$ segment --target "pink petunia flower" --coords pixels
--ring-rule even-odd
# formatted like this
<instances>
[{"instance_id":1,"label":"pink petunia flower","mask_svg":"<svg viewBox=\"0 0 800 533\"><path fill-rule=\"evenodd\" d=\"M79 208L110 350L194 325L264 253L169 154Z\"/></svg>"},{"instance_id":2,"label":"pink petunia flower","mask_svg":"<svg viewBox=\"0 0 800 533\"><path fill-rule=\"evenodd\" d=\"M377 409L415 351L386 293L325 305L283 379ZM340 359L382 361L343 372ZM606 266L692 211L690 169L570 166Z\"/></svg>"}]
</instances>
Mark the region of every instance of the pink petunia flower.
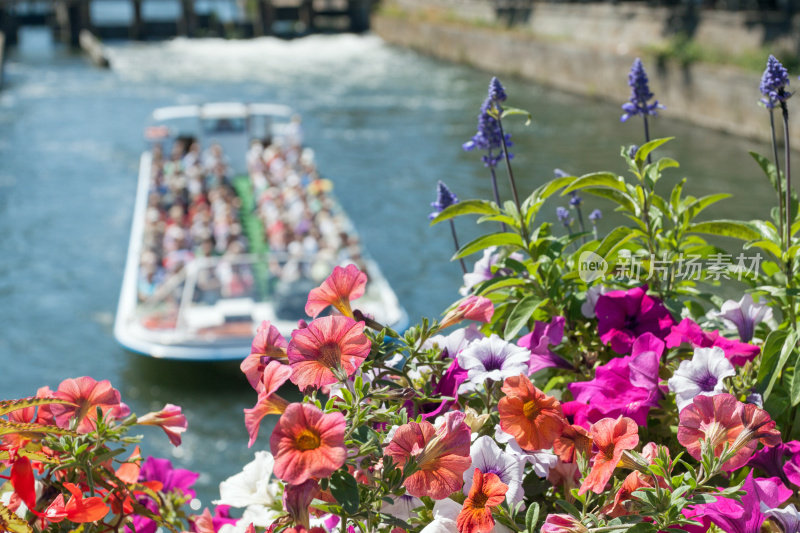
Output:
<instances>
[{"instance_id":1,"label":"pink petunia flower","mask_svg":"<svg viewBox=\"0 0 800 533\"><path fill-rule=\"evenodd\" d=\"M647 295L647 285L626 290L612 291L599 296L595 309L598 321L598 332L603 343L609 344L614 351L621 354L630 353L634 340L645 333L650 333L663 340L669 332L674 322L669 312L660 300Z\"/></svg>"},{"instance_id":2,"label":"pink petunia flower","mask_svg":"<svg viewBox=\"0 0 800 533\"><path fill-rule=\"evenodd\" d=\"M735 366L741 366L755 358L761 350L758 346L722 337L717 329L711 332L704 331L697 323L686 317L678 324L673 326L665 339L668 349L687 343L696 348L706 348L717 347L723 350L727 359Z\"/></svg>"},{"instance_id":3,"label":"pink petunia flower","mask_svg":"<svg viewBox=\"0 0 800 533\"><path fill-rule=\"evenodd\" d=\"M357 322L351 318L342 316L328 316L314 320L307 328L294 330L288 349L288 357L292 370L291 380L302 390L308 387L320 388L335 383L352 375L369 354L371 347L370 341L363 333L365 326L363 322Z\"/></svg>"},{"instance_id":4,"label":"pink petunia flower","mask_svg":"<svg viewBox=\"0 0 800 533\"><path fill-rule=\"evenodd\" d=\"M353 314L350 303L364 294L368 276L352 264L344 268L337 266L329 277L317 288L310 291L305 309L306 314L315 318L328 306L332 306L343 315L353 319Z\"/></svg>"},{"instance_id":5,"label":"pink petunia flower","mask_svg":"<svg viewBox=\"0 0 800 533\"><path fill-rule=\"evenodd\" d=\"M659 385L659 373L660 359L664 349L664 343L653 334L645 333L635 340L632 346L632 355L614 358L607 363L598 367L595 372L595 378L587 382L577 382L567 385L575 400L563 403L564 414L573 416L575 424L585 427L604 418L615 418L621 415L631 418L640 425L647 425L647 413L652 408L657 407L662 395Z\"/></svg>"},{"instance_id":6,"label":"pink petunia flower","mask_svg":"<svg viewBox=\"0 0 800 533\"><path fill-rule=\"evenodd\" d=\"M69 379L62 381L57 390L53 393L53 397L71 402L76 405L51 404L49 408L58 426L64 428L70 427L71 420L75 420L77 425L75 430L80 433L88 433L96 429L97 408L100 408L103 417L118 420L126 417L131 413L127 405L121 402L119 391L113 388L108 380L97 381L90 377L85 376L74 379Z\"/></svg>"},{"instance_id":7,"label":"pink petunia flower","mask_svg":"<svg viewBox=\"0 0 800 533\"><path fill-rule=\"evenodd\" d=\"M491 301L487 298L473 295L466 298L454 309L450 311L444 316L440 325L440 329L444 329L464 320L472 320L486 323L490 321L494 312L494 307Z\"/></svg>"},{"instance_id":8,"label":"pink petunia flower","mask_svg":"<svg viewBox=\"0 0 800 533\"><path fill-rule=\"evenodd\" d=\"M570 515L564 514L549 514L546 518L540 530L540 533L588 533L588 528L575 518Z\"/></svg>"},{"instance_id":9,"label":"pink petunia flower","mask_svg":"<svg viewBox=\"0 0 800 533\"><path fill-rule=\"evenodd\" d=\"M719 458L725 444L729 444L729 450L734 455L721 466L724 471L735 470L745 465L753 454L759 442L767 446L775 446L780 444L780 434L775 428L775 423L764 410L752 404L743 404L730 394L720 394L713 396L697 396L691 404L681 411L677 437L679 441L695 459L700 460L702 455L702 440L713 449L715 455Z\"/></svg>"},{"instance_id":10,"label":"pink petunia flower","mask_svg":"<svg viewBox=\"0 0 800 533\"><path fill-rule=\"evenodd\" d=\"M270 446L274 459L274 475L289 484L300 484L309 479L327 477L344 464L347 453L344 443L344 436L346 425L344 417L340 412L324 413L314 405L294 403L289 405L278 421L270 437Z\"/></svg>"},{"instance_id":11,"label":"pink petunia flower","mask_svg":"<svg viewBox=\"0 0 800 533\"><path fill-rule=\"evenodd\" d=\"M263 321L259 327L251 347L251 353L241 363L240 368L247 378L251 386L255 389L257 389L265 367L272 360L277 360L285 362L287 359L286 351L287 353L288 343L278 329L268 321Z\"/></svg>"},{"instance_id":12,"label":"pink petunia flower","mask_svg":"<svg viewBox=\"0 0 800 533\"><path fill-rule=\"evenodd\" d=\"M550 346L557 346L562 342L564 334L565 317L555 316L549 323L536 321L533 330L520 338L517 344L530 350L531 354L528 375L535 373L546 368L552 367L570 369L571 365L561 357L550 349Z\"/></svg>"},{"instance_id":13,"label":"pink petunia flower","mask_svg":"<svg viewBox=\"0 0 800 533\"><path fill-rule=\"evenodd\" d=\"M148 425L161 427L167 435L171 443L175 446L181 445L181 434L186 431L188 426L186 417L182 413L181 407L171 404L167 404L164 408L157 412L151 412L141 417L139 417L137 423L143 425Z\"/></svg>"},{"instance_id":14,"label":"pink petunia flower","mask_svg":"<svg viewBox=\"0 0 800 533\"><path fill-rule=\"evenodd\" d=\"M258 385L258 398L255 407L244 409L245 425L248 431L249 437L248 447L252 446L257 437L261 421L264 416L271 414L282 414L290 403L277 394L278 389L288 380L292 373L292 369L288 366L273 360L266 367L263 372L262 379Z\"/></svg>"},{"instance_id":15,"label":"pink petunia flower","mask_svg":"<svg viewBox=\"0 0 800 533\"><path fill-rule=\"evenodd\" d=\"M436 500L442 500L463 486L463 472L471 466L470 449L470 441L471 431L464 421L465 417L464 412L452 411L444 415L444 422L436 428L429 422L410 422L399 427L385 450L385 454L391 457L398 465L403 466L413 457L417 468L404 482L408 494L421 498L426 496Z\"/></svg>"}]
</instances>

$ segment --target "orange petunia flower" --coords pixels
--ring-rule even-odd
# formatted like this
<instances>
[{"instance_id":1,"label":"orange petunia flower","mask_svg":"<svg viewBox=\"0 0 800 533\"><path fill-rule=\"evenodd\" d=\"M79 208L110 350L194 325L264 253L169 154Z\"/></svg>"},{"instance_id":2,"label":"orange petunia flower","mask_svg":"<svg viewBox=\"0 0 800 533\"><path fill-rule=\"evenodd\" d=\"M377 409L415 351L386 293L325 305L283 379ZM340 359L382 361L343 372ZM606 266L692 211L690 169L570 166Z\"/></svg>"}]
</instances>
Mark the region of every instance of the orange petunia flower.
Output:
<instances>
[{"instance_id":1,"label":"orange petunia flower","mask_svg":"<svg viewBox=\"0 0 800 533\"><path fill-rule=\"evenodd\" d=\"M266 366L270 360L277 360L285 362L287 359L286 351L287 353L288 343L278 329L268 321L263 321L259 327L251 346L251 352L242 362L240 366L241 371L245 374L251 386L256 390L262 378L262 374Z\"/></svg>"},{"instance_id":2,"label":"orange petunia flower","mask_svg":"<svg viewBox=\"0 0 800 533\"><path fill-rule=\"evenodd\" d=\"M592 469L583 481L578 494L582 494L590 490L598 494L602 493L607 483L611 477L625 450L634 449L639 443L638 427L635 421L629 418L621 416L616 419L606 418L600 420L591 426L590 434L597 452L593 458Z\"/></svg>"},{"instance_id":3,"label":"orange petunia flower","mask_svg":"<svg viewBox=\"0 0 800 533\"><path fill-rule=\"evenodd\" d=\"M464 422L465 414L458 411L451 411L444 415L444 422L436 428L428 421L410 422L399 427L384 452L402 467L413 457L417 469L403 482L408 494L420 498L427 496L437 500L443 499L463 486L463 474L472 463L470 456L470 429Z\"/></svg>"},{"instance_id":4,"label":"orange petunia flower","mask_svg":"<svg viewBox=\"0 0 800 533\"><path fill-rule=\"evenodd\" d=\"M502 482L495 473L483 473L476 467L473 477L473 485L456 520L459 533L488 533L492 531L495 525L491 509L498 506L504 501L508 486Z\"/></svg>"},{"instance_id":5,"label":"orange petunia flower","mask_svg":"<svg viewBox=\"0 0 800 533\"><path fill-rule=\"evenodd\" d=\"M130 410L127 405L121 402L119 391L113 388L108 380L97 381L90 377L85 376L74 379L69 379L62 381L57 390L53 393L53 397L71 402L76 405L53 404L47 407L54 416L56 424L64 429L69 427L73 419L77 421L76 431L80 433L88 433L96 429L97 407L101 409L103 416L118 420L130 415Z\"/></svg>"},{"instance_id":6,"label":"orange petunia flower","mask_svg":"<svg viewBox=\"0 0 800 533\"><path fill-rule=\"evenodd\" d=\"M353 319L353 314L350 303L364 294L367 281L367 275L351 264L344 268L337 266L329 277L317 288L310 291L305 309L306 314L315 318L328 306L332 306L343 315Z\"/></svg>"},{"instance_id":7,"label":"orange petunia flower","mask_svg":"<svg viewBox=\"0 0 800 533\"><path fill-rule=\"evenodd\" d=\"M344 464L347 453L344 443L345 423L344 416L338 412L326 414L314 405L294 403L288 406L275 427L270 438L270 446L274 459L274 472L277 477L289 484L300 484L311 478L327 477Z\"/></svg>"},{"instance_id":8,"label":"orange petunia flower","mask_svg":"<svg viewBox=\"0 0 800 533\"><path fill-rule=\"evenodd\" d=\"M532 384L528 377L521 375L506 378L501 390L507 395L498 402L498 408L501 429L514 437L521 448L528 451L533 451L550 448L567 424L560 403L554 397L546 395Z\"/></svg>"},{"instance_id":9,"label":"orange petunia flower","mask_svg":"<svg viewBox=\"0 0 800 533\"><path fill-rule=\"evenodd\" d=\"M267 365L262 374L262 379L259 383L257 389L259 393L256 405L252 408L244 410L245 425L248 431L249 437L248 447L252 446L257 437L261 421L264 416L271 414L283 414L290 403L277 394L278 389L288 380L292 372L289 366L273 360Z\"/></svg>"},{"instance_id":10,"label":"orange petunia flower","mask_svg":"<svg viewBox=\"0 0 800 533\"><path fill-rule=\"evenodd\" d=\"M560 460L567 463L571 463L575 461L576 454L590 454L592 446L592 440L587 430L581 426L577 425L565 425L560 436L555 439L553 446L555 455L558 455Z\"/></svg>"},{"instance_id":11,"label":"orange petunia flower","mask_svg":"<svg viewBox=\"0 0 800 533\"><path fill-rule=\"evenodd\" d=\"M365 326L363 322L357 322L351 318L340 316L328 316L314 320L307 328L295 330L288 347L288 359L292 369L291 381L302 390L308 387L320 388L337 382L351 376L369 354L372 344L363 332Z\"/></svg>"},{"instance_id":12,"label":"orange petunia flower","mask_svg":"<svg viewBox=\"0 0 800 533\"><path fill-rule=\"evenodd\" d=\"M463 300L458 306L447 313L443 318L440 324L440 329L444 329L464 320L472 320L486 323L490 321L494 312L494 307L492 302L488 298L472 295Z\"/></svg>"}]
</instances>

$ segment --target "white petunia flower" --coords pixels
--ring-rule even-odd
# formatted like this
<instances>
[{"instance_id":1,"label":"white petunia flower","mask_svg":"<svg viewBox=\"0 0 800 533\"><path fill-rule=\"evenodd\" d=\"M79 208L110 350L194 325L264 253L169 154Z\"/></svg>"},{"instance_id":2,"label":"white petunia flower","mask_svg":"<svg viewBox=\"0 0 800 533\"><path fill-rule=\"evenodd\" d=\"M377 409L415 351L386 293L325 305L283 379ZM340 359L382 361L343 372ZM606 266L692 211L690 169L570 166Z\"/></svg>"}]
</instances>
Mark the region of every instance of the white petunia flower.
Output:
<instances>
[{"instance_id":1,"label":"white petunia flower","mask_svg":"<svg viewBox=\"0 0 800 533\"><path fill-rule=\"evenodd\" d=\"M464 481L463 492L467 495L472 486L475 467L483 473L494 473L508 488L505 497L507 502L512 505L523 500L525 494L522 489L523 471L524 462L520 456L502 450L492 438L486 435L477 438L470 448L470 455L472 459L472 464L464 473Z\"/></svg>"},{"instance_id":2,"label":"white petunia flower","mask_svg":"<svg viewBox=\"0 0 800 533\"><path fill-rule=\"evenodd\" d=\"M241 472L220 483L220 499L212 502L217 505L228 505L239 508L257 505L269 507L274 503L280 500L280 487L275 479L271 481L274 463L274 458L268 451L257 451L254 460L246 465Z\"/></svg>"},{"instance_id":3,"label":"white petunia flower","mask_svg":"<svg viewBox=\"0 0 800 533\"><path fill-rule=\"evenodd\" d=\"M724 379L735 375L735 370L722 349L718 347L710 348L696 348L691 360L682 361L673 376L668 382L669 389L676 394L676 401L679 411L691 403L697 395L711 396L725 392Z\"/></svg>"},{"instance_id":4,"label":"white petunia flower","mask_svg":"<svg viewBox=\"0 0 800 533\"><path fill-rule=\"evenodd\" d=\"M523 470L526 462L531 464L536 475L541 478L546 478L549 474L550 470L558 464L558 456L548 450L540 450L532 452L526 451L521 448L513 436L503 431L498 423L495 427L495 441L502 444L506 444L506 452L517 456L523 463Z\"/></svg>"},{"instance_id":5,"label":"white petunia flower","mask_svg":"<svg viewBox=\"0 0 800 533\"><path fill-rule=\"evenodd\" d=\"M390 516L406 521L410 519L413 514L413 510L424 505L424 503L418 498L407 494L394 499L394 503L390 504L384 503L381 509L381 512Z\"/></svg>"},{"instance_id":6,"label":"white petunia flower","mask_svg":"<svg viewBox=\"0 0 800 533\"><path fill-rule=\"evenodd\" d=\"M581 312L584 317L589 318L596 318L595 309L599 297L612 289L603 285L597 284L590 287L587 291L585 300L581 307Z\"/></svg>"},{"instance_id":7,"label":"white petunia flower","mask_svg":"<svg viewBox=\"0 0 800 533\"><path fill-rule=\"evenodd\" d=\"M753 338L755 326L761 322L770 321L772 318L772 310L765 304L761 304L753 300L752 294L747 293L737 302L731 299L724 302L717 316L725 321L728 326L737 329L741 341L748 342Z\"/></svg>"},{"instance_id":8,"label":"white petunia flower","mask_svg":"<svg viewBox=\"0 0 800 533\"><path fill-rule=\"evenodd\" d=\"M461 368L468 371L467 379L458 389L459 394L475 390L479 385L484 384L487 380L496 381L502 381L509 377L528 374L531 354L528 349L507 342L494 333L490 337L473 342L457 356L458 363Z\"/></svg>"}]
</instances>

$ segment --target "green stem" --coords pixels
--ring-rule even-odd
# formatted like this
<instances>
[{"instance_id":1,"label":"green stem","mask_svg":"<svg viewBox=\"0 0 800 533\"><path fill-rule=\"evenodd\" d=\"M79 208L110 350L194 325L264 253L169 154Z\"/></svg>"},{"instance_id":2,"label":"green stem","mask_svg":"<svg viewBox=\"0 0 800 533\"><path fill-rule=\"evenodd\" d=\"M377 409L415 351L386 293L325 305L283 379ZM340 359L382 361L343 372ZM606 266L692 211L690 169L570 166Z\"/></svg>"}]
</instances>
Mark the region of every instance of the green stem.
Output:
<instances>
[{"instance_id":1,"label":"green stem","mask_svg":"<svg viewBox=\"0 0 800 533\"><path fill-rule=\"evenodd\" d=\"M781 178L778 150L776 137L774 116L773 109L769 108L770 115L771 137L772 141L773 153L776 171L776 188L778 197L779 217L779 234L783 240L784 238L784 220L785 216L784 212L785 208Z\"/></svg>"},{"instance_id":2,"label":"green stem","mask_svg":"<svg viewBox=\"0 0 800 533\"><path fill-rule=\"evenodd\" d=\"M498 105L498 110L497 122L503 148L503 152L514 202L520 217L520 226L522 235L526 248L530 248L529 236L524 214L522 213L521 206L513 172L510 161L510 158L500 115L502 114L502 108Z\"/></svg>"}]
</instances>

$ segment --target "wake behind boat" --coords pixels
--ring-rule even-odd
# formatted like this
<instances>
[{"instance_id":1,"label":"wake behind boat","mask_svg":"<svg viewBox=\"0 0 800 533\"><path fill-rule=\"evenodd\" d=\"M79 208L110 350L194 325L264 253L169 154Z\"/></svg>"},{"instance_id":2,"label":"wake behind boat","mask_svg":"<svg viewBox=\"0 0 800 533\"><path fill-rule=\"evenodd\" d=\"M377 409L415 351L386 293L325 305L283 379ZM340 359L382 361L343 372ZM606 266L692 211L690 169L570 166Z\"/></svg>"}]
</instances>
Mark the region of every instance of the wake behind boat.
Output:
<instances>
[{"instance_id":1,"label":"wake behind boat","mask_svg":"<svg viewBox=\"0 0 800 533\"><path fill-rule=\"evenodd\" d=\"M198 106L180 106L156 109L147 134L151 147L141 157L138 186L127 259L114 328L115 338L128 350L160 358L194 360L242 359L249 353L250 343L260 322L268 320L287 337L305 315L304 308L308 291L321 283L336 265L356 264L369 278L366 293L359 301L359 309L381 322L401 330L407 326L407 316L375 262L364 252L352 223L332 194L333 183L318 176L313 151L303 147L299 118L287 107L270 104L215 103Z\"/></svg>"}]
</instances>

